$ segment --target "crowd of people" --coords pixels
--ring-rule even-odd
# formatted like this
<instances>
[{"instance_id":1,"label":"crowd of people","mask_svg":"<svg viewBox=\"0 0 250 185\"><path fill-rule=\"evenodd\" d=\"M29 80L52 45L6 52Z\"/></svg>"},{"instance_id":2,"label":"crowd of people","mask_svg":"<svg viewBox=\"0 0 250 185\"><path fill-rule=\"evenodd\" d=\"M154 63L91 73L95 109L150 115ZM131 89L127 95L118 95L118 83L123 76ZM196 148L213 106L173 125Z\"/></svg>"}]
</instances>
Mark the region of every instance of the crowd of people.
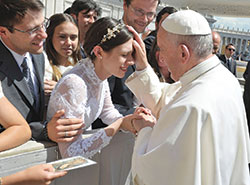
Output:
<instances>
[{"instance_id":1,"label":"crowd of people","mask_svg":"<svg viewBox=\"0 0 250 185\"><path fill-rule=\"evenodd\" d=\"M216 32L212 32L206 19L200 14L191 10L178 10L173 7L166 7L156 14L160 0L123 0L123 17L119 21L109 17L101 17L102 10L94 0L75 0L70 8L63 13L57 13L46 19L43 14L44 6L40 0L0 0L0 115L1 133L0 152L21 145L31 138L36 141L50 141L58 144L61 156L65 158L79 155L90 158L109 144L113 136L119 131L134 134L135 142L134 149L131 153L132 164L130 173L126 171L127 177L126 185L154 185L170 184L200 185L211 184L217 185L226 184L250 184L249 169L250 155L249 134L246 115L240 86L236 78L236 62L231 58L236 49L233 44L227 44L224 55L217 55L220 38ZM56 172L49 163L35 166L5 177L0 177L0 184L49 184L53 179L64 176L67 172ZM142 40L142 34L156 16L156 29ZM101 128L89 137L82 139L81 134L91 128ZM111 157L110 161L124 158L122 153Z\"/></svg>"}]
</instances>

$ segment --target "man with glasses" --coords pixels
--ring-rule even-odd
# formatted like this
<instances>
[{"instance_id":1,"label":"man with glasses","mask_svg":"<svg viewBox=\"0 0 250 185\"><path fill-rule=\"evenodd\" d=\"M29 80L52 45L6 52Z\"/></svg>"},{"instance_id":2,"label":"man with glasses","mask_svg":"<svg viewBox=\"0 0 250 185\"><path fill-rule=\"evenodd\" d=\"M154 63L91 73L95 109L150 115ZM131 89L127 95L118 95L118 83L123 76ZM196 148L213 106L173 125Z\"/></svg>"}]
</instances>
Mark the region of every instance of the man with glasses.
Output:
<instances>
[{"instance_id":1,"label":"man with glasses","mask_svg":"<svg viewBox=\"0 0 250 185\"><path fill-rule=\"evenodd\" d=\"M233 58L233 56L235 52L235 46L231 43L227 45L226 44L225 50L225 54L220 55L219 58L223 63L224 66L236 76L236 62Z\"/></svg>"},{"instance_id":2,"label":"man with glasses","mask_svg":"<svg viewBox=\"0 0 250 185\"><path fill-rule=\"evenodd\" d=\"M157 7L160 2L160 0L124 0L123 3L123 8L124 12L123 17L122 19L124 23L133 27L138 33L142 33L144 32L146 27L152 22L156 15L156 11Z\"/></svg>"},{"instance_id":3,"label":"man with glasses","mask_svg":"<svg viewBox=\"0 0 250 185\"><path fill-rule=\"evenodd\" d=\"M4 94L8 99L19 111L29 124L32 131L32 138L36 140L51 140L55 142L63 142L72 141L76 135L81 133L81 128L83 127L82 120L78 119L60 119L63 115L65 111L58 111L51 120L45 121L43 119L44 108L45 104L44 99L44 85L43 81L44 75L44 65L45 59L43 53L43 43L47 36L45 31L46 21L43 14L44 6L40 0L1 0L0 5L0 78Z\"/></svg>"},{"instance_id":4,"label":"man with glasses","mask_svg":"<svg viewBox=\"0 0 250 185\"><path fill-rule=\"evenodd\" d=\"M73 16L77 23L79 28L80 35L81 53L84 59L86 56L84 53L83 46L85 38L85 35L91 25L96 21L99 16L101 16L101 9L98 5L97 3L92 0L75 0L72 5L70 11L72 16Z\"/></svg>"}]
</instances>

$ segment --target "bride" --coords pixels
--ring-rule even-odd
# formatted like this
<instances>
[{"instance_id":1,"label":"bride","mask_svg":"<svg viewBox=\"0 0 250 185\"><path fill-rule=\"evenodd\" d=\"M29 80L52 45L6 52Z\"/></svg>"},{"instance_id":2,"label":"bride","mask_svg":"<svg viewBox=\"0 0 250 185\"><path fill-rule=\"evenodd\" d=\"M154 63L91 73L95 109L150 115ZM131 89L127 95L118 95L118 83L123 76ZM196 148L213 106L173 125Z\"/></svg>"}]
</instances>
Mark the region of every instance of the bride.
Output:
<instances>
[{"instance_id":1,"label":"bride","mask_svg":"<svg viewBox=\"0 0 250 185\"><path fill-rule=\"evenodd\" d=\"M83 119L85 125L83 129L84 130L88 129L94 121L99 117L108 126L89 137L84 139L79 135L76 141L67 143L66 142L58 143L62 157L69 157L79 155L81 155L88 158L91 157L101 149L107 145L108 145L111 139L119 129L128 130L135 133L136 131L132 123L134 119L141 119L148 120L142 123L152 126L154 125L154 120L148 112L146 113L144 109L138 112L145 112L146 114L137 113L123 117L114 107L112 103L107 78L113 75L120 78L124 76L126 71L129 66L134 64L133 50L133 35L126 26L113 19L105 17L107 18L102 18L95 22L87 32L85 42L83 46L88 58L82 60L58 82L54 90L51 95L48 107L48 120L50 120L57 110L65 109L65 118L79 118ZM70 137L71 135L65 131L65 137Z\"/></svg>"}]
</instances>

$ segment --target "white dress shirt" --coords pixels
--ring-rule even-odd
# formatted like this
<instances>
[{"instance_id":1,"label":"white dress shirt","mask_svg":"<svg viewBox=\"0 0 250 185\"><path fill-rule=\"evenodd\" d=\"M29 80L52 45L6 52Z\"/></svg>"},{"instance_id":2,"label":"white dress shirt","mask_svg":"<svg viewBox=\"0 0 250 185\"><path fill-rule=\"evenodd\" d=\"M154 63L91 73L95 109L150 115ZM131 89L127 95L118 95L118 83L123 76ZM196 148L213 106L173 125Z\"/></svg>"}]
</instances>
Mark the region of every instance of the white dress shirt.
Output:
<instances>
[{"instance_id":1,"label":"white dress shirt","mask_svg":"<svg viewBox=\"0 0 250 185\"><path fill-rule=\"evenodd\" d=\"M16 61L22 73L23 71L23 70L21 66L23 61L26 56L27 58L27 64L29 69L30 69L32 81L34 86L34 94L39 94L38 84L38 80L35 74L36 74L35 69L33 65L32 58L30 54L28 53L27 53L23 55L21 55L10 49L3 41L4 40L1 40L2 42L5 46L12 54Z\"/></svg>"}]
</instances>

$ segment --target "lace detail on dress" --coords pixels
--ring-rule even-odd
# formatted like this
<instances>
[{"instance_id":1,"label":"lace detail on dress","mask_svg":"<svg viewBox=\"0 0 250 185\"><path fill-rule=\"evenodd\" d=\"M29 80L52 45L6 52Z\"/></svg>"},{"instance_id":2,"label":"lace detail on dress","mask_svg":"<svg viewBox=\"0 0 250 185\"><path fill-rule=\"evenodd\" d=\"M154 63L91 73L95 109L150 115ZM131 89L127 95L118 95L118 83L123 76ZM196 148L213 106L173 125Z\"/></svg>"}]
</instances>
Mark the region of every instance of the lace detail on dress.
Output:
<instances>
[{"instance_id":1,"label":"lace detail on dress","mask_svg":"<svg viewBox=\"0 0 250 185\"><path fill-rule=\"evenodd\" d=\"M96 75L94 66L93 62L89 59L88 58L86 59L80 60L78 66L73 68L68 74L73 73L79 76L84 80L86 84L91 84L91 86L89 86L90 94L91 92L91 97L96 97L99 101L102 90L102 85L106 80L103 81L99 79L100 78Z\"/></svg>"},{"instance_id":2,"label":"lace detail on dress","mask_svg":"<svg viewBox=\"0 0 250 185\"><path fill-rule=\"evenodd\" d=\"M50 120L53 116L58 110L64 109L65 111L63 118L82 118L85 125L84 130L91 126L91 125L99 116L105 123L110 124L121 117L118 111L115 109L110 96L108 81L107 80L101 81L98 77L95 72L94 65L90 59L85 59L78 64L70 71L65 74L59 81L53 91L50 98L47 115L47 120ZM71 143L61 142L63 143L58 143L59 147L62 157L72 156L80 154L87 157L92 156L108 144L111 138L107 136L104 130L99 131L88 138L83 138L80 135L75 142Z\"/></svg>"},{"instance_id":3,"label":"lace detail on dress","mask_svg":"<svg viewBox=\"0 0 250 185\"><path fill-rule=\"evenodd\" d=\"M75 156L80 155L87 158L91 158L93 156L99 151L103 148L108 145L112 137L107 136L105 131L106 130L102 129L98 131L98 132L87 138L83 139L80 137L68 147L67 151L68 157L72 157Z\"/></svg>"}]
</instances>

